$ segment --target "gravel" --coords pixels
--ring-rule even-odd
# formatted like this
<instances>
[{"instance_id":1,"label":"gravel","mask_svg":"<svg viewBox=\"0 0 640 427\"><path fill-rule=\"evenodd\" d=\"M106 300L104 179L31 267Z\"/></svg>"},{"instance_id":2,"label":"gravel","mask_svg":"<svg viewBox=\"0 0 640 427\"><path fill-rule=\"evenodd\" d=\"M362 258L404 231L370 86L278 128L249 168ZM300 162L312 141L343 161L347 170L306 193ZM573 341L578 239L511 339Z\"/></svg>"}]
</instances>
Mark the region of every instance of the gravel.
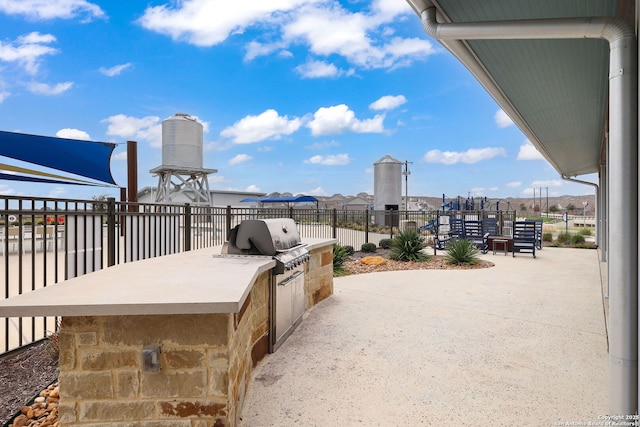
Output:
<instances>
[{"instance_id":1,"label":"gravel","mask_svg":"<svg viewBox=\"0 0 640 427\"><path fill-rule=\"evenodd\" d=\"M18 414L22 406L27 405L44 389L58 378L58 356L47 341L43 341L25 349L0 357L0 396L0 425L5 426Z\"/></svg>"}]
</instances>

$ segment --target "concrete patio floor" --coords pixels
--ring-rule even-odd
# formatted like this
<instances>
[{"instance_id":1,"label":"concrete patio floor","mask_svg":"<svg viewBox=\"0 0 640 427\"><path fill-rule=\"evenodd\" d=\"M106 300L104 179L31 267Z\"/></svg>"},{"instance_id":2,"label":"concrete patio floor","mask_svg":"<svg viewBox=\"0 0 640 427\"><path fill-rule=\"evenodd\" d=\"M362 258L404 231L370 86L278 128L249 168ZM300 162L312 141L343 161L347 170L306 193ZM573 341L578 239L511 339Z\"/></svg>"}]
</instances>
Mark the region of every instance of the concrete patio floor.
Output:
<instances>
[{"instance_id":1,"label":"concrete patio floor","mask_svg":"<svg viewBox=\"0 0 640 427\"><path fill-rule=\"evenodd\" d=\"M544 248L535 260L530 254L504 255L490 253L481 257L495 263L495 267L476 270L421 270L377 273L336 278L334 294L305 315L305 320L277 352L266 357L255 370L243 407L241 426L450 426L551 426L569 422L597 422L608 411L608 357L599 260L596 250Z\"/></svg>"}]
</instances>

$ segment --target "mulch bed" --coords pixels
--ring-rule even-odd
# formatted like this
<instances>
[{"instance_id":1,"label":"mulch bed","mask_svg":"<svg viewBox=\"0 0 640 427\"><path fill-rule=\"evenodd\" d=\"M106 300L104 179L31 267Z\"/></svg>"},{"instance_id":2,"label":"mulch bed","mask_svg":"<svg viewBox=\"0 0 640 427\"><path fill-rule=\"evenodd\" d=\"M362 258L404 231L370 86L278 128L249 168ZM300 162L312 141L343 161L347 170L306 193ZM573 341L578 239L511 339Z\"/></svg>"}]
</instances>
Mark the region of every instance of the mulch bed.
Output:
<instances>
[{"instance_id":1,"label":"mulch bed","mask_svg":"<svg viewBox=\"0 0 640 427\"><path fill-rule=\"evenodd\" d=\"M58 355L50 349L48 342L44 341L22 350L0 357L0 397L0 426L7 425L22 407L30 402L43 390L58 378L59 373L58 366Z\"/></svg>"},{"instance_id":2,"label":"mulch bed","mask_svg":"<svg viewBox=\"0 0 640 427\"><path fill-rule=\"evenodd\" d=\"M395 261L389 259L389 250L378 248L375 253L355 252L344 265L348 275L353 274L362 274L387 271L416 270L430 269L449 270L474 269L487 268L495 266L491 261L481 260L476 264L453 265L447 262L444 256L439 255L435 256L430 256L428 260L423 262L413 262ZM385 259L384 265L368 265L361 262L361 259L368 256L380 256Z\"/></svg>"}]
</instances>

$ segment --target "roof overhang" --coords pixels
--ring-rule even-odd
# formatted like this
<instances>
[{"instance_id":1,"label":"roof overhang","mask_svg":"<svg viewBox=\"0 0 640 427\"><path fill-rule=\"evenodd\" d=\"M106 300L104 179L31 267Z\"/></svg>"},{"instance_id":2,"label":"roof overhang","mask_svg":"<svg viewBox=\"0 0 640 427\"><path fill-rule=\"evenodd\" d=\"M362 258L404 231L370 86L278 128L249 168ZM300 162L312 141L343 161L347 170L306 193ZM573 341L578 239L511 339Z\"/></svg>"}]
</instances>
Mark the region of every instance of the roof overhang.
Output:
<instances>
[{"instance_id":1,"label":"roof overhang","mask_svg":"<svg viewBox=\"0 0 640 427\"><path fill-rule=\"evenodd\" d=\"M607 132L609 65L609 47L606 40L583 38L579 39L462 40L437 40L463 63L539 151L562 176L574 176L598 172L602 161L603 145ZM487 0L480 2L469 0L408 0L418 14L426 7L436 7L439 22L450 23L493 22L531 19L542 20L565 18L613 17L623 15L631 0L612 1L552 0L541 0L534 3L503 0Z\"/></svg>"}]
</instances>

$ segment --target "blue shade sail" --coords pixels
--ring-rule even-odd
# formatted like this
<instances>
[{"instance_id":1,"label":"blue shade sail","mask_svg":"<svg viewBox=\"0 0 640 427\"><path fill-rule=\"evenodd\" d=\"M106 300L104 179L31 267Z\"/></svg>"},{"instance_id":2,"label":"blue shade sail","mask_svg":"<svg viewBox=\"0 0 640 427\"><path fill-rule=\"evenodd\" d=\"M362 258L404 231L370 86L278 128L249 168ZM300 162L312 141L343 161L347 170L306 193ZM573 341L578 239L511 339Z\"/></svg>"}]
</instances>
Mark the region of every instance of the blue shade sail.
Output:
<instances>
[{"instance_id":1,"label":"blue shade sail","mask_svg":"<svg viewBox=\"0 0 640 427\"><path fill-rule=\"evenodd\" d=\"M86 141L24 134L0 131L0 155L34 164L59 170L111 184L116 185L110 170L110 158L116 144L110 143ZM2 178L16 180L15 176L7 175L14 178ZM59 181L59 183L74 183L72 182ZM31 180L36 183L44 181Z\"/></svg>"}]
</instances>

